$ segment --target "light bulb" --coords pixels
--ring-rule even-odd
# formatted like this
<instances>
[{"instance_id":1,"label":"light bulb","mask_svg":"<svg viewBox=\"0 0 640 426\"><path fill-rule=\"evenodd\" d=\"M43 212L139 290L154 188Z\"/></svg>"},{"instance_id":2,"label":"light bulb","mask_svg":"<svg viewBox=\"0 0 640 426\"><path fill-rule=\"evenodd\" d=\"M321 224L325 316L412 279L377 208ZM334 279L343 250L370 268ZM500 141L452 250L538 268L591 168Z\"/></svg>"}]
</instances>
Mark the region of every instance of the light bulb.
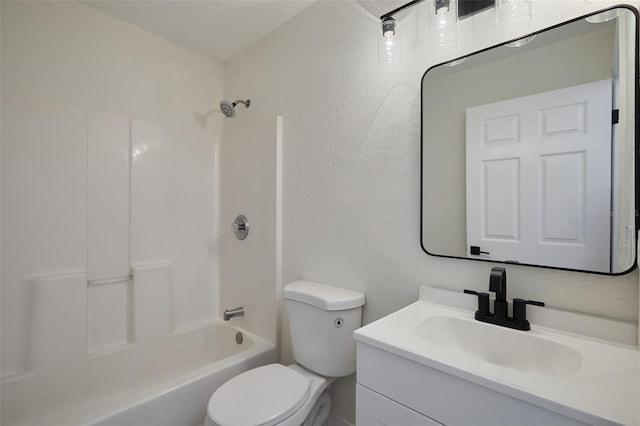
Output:
<instances>
[{"instance_id":1,"label":"light bulb","mask_svg":"<svg viewBox=\"0 0 640 426\"><path fill-rule=\"evenodd\" d=\"M435 13L438 15L442 15L448 13L450 9L450 0L435 0L434 7L435 5Z\"/></svg>"},{"instance_id":2,"label":"light bulb","mask_svg":"<svg viewBox=\"0 0 640 426\"><path fill-rule=\"evenodd\" d=\"M383 20L382 25L383 36L386 37L390 37L394 35L395 35L395 20L392 18L387 18Z\"/></svg>"}]
</instances>

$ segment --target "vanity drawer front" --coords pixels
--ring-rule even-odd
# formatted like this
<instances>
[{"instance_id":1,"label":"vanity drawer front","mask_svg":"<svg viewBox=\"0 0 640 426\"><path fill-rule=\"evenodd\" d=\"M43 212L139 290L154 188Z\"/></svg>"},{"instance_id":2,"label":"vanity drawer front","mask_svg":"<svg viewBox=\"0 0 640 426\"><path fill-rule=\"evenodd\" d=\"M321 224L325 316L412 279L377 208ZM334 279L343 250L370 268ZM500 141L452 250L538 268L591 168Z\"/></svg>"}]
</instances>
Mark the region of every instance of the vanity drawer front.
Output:
<instances>
[{"instance_id":1,"label":"vanity drawer front","mask_svg":"<svg viewBox=\"0 0 640 426\"><path fill-rule=\"evenodd\" d=\"M379 394L361 385L356 385L356 426L443 426L442 424L434 421L429 418L418 413Z\"/></svg>"},{"instance_id":2,"label":"vanity drawer front","mask_svg":"<svg viewBox=\"0 0 640 426\"><path fill-rule=\"evenodd\" d=\"M357 349L357 383L362 385L440 423L451 426L463 425L490 426L508 425L531 426L549 425L560 426L577 426L586 424L531 404L471 382L398 356L366 344L358 343Z\"/></svg>"}]
</instances>

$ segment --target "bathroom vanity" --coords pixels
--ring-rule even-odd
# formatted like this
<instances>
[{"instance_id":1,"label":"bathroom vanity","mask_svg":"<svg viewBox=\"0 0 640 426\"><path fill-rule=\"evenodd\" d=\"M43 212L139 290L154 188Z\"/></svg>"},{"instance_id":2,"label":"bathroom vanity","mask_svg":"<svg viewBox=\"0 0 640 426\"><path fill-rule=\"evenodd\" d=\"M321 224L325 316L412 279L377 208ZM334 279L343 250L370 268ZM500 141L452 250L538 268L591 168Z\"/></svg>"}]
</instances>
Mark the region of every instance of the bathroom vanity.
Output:
<instances>
[{"instance_id":1,"label":"bathroom vanity","mask_svg":"<svg viewBox=\"0 0 640 426\"><path fill-rule=\"evenodd\" d=\"M429 292L422 288L420 300L356 331L357 357L356 423L360 426L380 424L395 425L640 425L640 353L636 348L541 327L532 322L531 331L521 331L475 321L474 311L435 303L427 299Z\"/></svg>"},{"instance_id":2,"label":"bathroom vanity","mask_svg":"<svg viewBox=\"0 0 640 426\"><path fill-rule=\"evenodd\" d=\"M623 5L586 15L427 69L421 84L421 246L428 255L459 259L560 269L611 275L626 274L636 267L638 192L637 142L639 133L638 10ZM540 306L545 302L514 298L510 309L506 299L506 279L503 268L500 276L492 274L489 290L497 295L489 312L489 293L465 290L477 299L458 291L441 297L422 288L420 300L356 331L357 349L356 425L384 425L640 425L640 356L636 324L619 326L615 321Z\"/></svg>"}]
</instances>

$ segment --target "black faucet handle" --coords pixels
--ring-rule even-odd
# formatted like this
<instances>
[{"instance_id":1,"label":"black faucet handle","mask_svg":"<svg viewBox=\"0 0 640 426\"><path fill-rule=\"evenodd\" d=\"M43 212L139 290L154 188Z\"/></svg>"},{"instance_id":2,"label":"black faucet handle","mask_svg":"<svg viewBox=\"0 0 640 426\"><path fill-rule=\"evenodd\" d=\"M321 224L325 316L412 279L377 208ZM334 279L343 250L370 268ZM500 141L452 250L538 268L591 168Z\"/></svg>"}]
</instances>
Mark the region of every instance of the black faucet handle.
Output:
<instances>
[{"instance_id":1,"label":"black faucet handle","mask_svg":"<svg viewBox=\"0 0 640 426\"><path fill-rule=\"evenodd\" d=\"M478 307L477 314L485 316L489 316L489 294L484 292L477 292L472 290L464 289L464 293L474 295L478 297Z\"/></svg>"},{"instance_id":2,"label":"black faucet handle","mask_svg":"<svg viewBox=\"0 0 640 426\"><path fill-rule=\"evenodd\" d=\"M521 303L523 303L526 305L532 305L544 307L545 305L545 303L543 302L531 300L527 300L516 298L512 300L514 300L515 303L516 300Z\"/></svg>"},{"instance_id":3,"label":"black faucet handle","mask_svg":"<svg viewBox=\"0 0 640 426\"><path fill-rule=\"evenodd\" d=\"M513 320L517 322L528 322L526 316L526 305L545 306L545 303L537 301L531 300L527 300L519 298L513 298Z\"/></svg>"}]
</instances>

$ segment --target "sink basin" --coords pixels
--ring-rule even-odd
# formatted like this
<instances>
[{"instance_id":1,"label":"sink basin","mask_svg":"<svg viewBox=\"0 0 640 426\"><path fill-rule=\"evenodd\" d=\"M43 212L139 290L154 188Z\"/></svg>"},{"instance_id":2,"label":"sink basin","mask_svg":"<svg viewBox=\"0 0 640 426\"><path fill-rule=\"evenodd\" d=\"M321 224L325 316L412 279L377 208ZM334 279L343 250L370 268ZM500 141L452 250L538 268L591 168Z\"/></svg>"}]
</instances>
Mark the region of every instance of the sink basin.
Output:
<instances>
[{"instance_id":1,"label":"sink basin","mask_svg":"<svg viewBox=\"0 0 640 426\"><path fill-rule=\"evenodd\" d=\"M447 316L432 316L419 323L416 327L416 333L428 343L436 345L453 353L463 353L474 358L496 365L524 372L530 372L548 376L569 376L578 372L582 365L582 355L576 350L566 345L541 338L527 333L470 320Z\"/></svg>"}]
</instances>

